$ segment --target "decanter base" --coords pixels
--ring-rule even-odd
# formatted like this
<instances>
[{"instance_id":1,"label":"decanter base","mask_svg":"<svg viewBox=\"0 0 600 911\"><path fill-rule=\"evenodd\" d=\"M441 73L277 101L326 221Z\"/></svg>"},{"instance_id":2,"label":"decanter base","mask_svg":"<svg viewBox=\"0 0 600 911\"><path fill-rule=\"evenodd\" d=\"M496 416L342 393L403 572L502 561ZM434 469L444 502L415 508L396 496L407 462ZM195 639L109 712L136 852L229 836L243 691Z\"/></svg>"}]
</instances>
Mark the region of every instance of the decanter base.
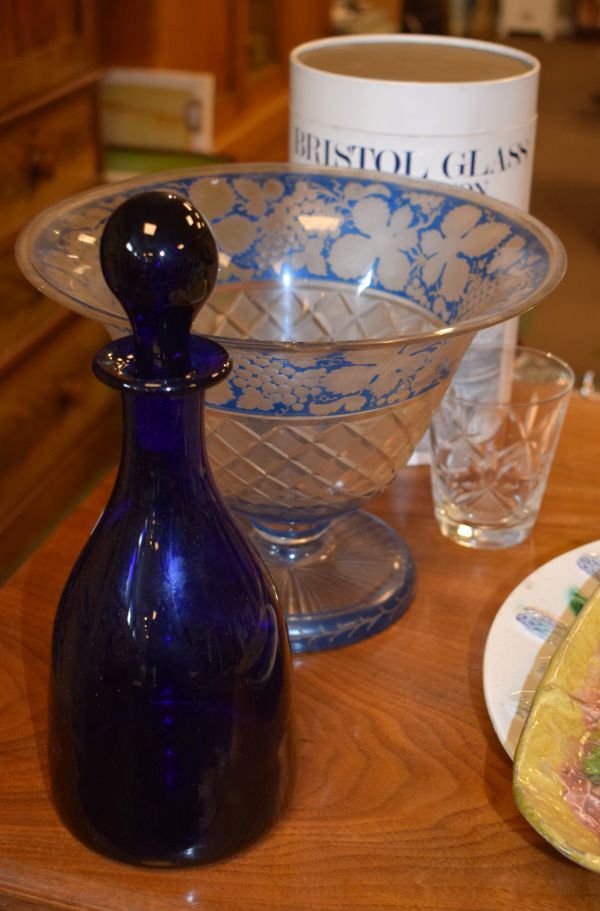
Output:
<instances>
[{"instance_id":1,"label":"decanter base","mask_svg":"<svg viewBox=\"0 0 600 911\"><path fill-rule=\"evenodd\" d=\"M407 546L394 530L384 522L364 511L356 511L333 521L323 534L320 547L297 553L293 549L270 545L260 534L250 533L272 575L286 618L292 651L296 653L337 648L354 643L375 635L394 623L407 609L413 600L415 588L415 571L413 559Z\"/></svg>"}]
</instances>

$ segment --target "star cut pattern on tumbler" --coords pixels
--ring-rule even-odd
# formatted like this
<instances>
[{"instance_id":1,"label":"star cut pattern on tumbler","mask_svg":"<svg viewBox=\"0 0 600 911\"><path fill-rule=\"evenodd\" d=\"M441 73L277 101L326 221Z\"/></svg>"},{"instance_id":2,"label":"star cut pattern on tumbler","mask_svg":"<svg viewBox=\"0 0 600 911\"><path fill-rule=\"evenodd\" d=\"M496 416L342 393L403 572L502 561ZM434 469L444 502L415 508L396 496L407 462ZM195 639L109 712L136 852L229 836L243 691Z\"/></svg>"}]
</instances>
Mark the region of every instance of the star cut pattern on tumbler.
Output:
<instances>
[{"instance_id":1,"label":"star cut pattern on tumbler","mask_svg":"<svg viewBox=\"0 0 600 911\"><path fill-rule=\"evenodd\" d=\"M517 414L511 411L503 416L502 420L486 427L485 433L456 437L453 443L453 459L444 475L448 498L478 522L497 522L501 516L511 515L515 521L527 503L531 503L536 489L543 490L546 476L552 460L552 453L539 443L555 422L552 418L536 426L535 431Z\"/></svg>"}]
</instances>

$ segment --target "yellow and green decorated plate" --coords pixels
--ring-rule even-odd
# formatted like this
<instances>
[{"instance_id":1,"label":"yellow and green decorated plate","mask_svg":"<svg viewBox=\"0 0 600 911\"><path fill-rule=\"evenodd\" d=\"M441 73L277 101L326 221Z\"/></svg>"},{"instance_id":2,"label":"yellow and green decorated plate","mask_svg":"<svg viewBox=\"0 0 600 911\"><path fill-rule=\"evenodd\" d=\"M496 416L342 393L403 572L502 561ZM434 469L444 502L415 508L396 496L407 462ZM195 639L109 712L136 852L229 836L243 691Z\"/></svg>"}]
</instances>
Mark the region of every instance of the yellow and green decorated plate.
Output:
<instances>
[{"instance_id":1,"label":"yellow and green decorated plate","mask_svg":"<svg viewBox=\"0 0 600 911\"><path fill-rule=\"evenodd\" d=\"M600 872L600 589L590 598L558 647L536 692L529 716L521 734L516 750L513 777L513 790L518 807L526 819L543 837L568 858L592 870Z\"/></svg>"},{"instance_id":2,"label":"yellow and green decorated plate","mask_svg":"<svg viewBox=\"0 0 600 911\"><path fill-rule=\"evenodd\" d=\"M600 539L563 553L539 567L519 583L500 607L490 628L486 643L483 666L483 686L487 709L497 736L512 759L537 689L547 671L550 660L583 606L600 585Z\"/></svg>"}]
</instances>

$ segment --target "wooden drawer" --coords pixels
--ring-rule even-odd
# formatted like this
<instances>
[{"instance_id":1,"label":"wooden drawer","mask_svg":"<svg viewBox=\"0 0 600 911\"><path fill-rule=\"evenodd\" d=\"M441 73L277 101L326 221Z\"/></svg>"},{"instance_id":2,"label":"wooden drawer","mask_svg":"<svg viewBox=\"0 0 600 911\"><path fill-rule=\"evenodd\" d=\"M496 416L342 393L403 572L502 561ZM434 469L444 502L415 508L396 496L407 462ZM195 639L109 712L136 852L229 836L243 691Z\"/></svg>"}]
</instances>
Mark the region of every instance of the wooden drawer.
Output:
<instances>
[{"instance_id":1,"label":"wooden drawer","mask_svg":"<svg viewBox=\"0 0 600 911\"><path fill-rule=\"evenodd\" d=\"M95 117L95 89L90 87L77 94L18 120L0 130L0 242L15 235L32 216L49 205L97 181L98 170Z\"/></svg>"},{"instance_id":2,"label":"wooden drawer","mask_svg":"<svg viewBox=\"0 0 600 911\"><path fill-rule=\"evenodd\" d=\"M13 568L117 458L120 445L120 406L118 394L95 379L91 369L92 358L100 347L108 342L108 335L99 324L69 315L32 355L21 363L18 371L10 371L0 382L0 578Z\"/></svg>"},{"instance_id":3,"label":"wooden drawer","mask_svg":"<svg viewBox=\"0 0 600 911\"><path fill-rule=\"evenodd\" d=\"M61 91L67 86L87 75L97 64L96 40L97 30L95 20L97 0L0 0L0 111L14 111L17 107L39 100L42 96Z\"/></svg>"},{"instance_id":4,"label":"wooden drawer","mask_svg":"<svg viewBox=\"0 0 600 911\"><path fill-rule=\"evenodd\" d=\"M39 344L43 341L44 337L59 324L68 318L68 311L64 308L44 297L24 278L15 261L11 243L0 249L0 379L5 373L18 368L19 363Z\"/></svg>"}]
</instances>

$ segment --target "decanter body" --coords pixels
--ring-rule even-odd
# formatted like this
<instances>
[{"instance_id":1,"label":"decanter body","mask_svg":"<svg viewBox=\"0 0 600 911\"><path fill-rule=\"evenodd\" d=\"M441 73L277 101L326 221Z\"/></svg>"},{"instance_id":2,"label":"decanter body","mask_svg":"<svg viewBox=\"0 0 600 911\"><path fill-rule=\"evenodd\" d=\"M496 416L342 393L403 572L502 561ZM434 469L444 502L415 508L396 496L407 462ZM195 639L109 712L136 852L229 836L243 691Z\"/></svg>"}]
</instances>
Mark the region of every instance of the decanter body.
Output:
<instances>
[{"instance_id":1,"label":"decanter body","mask_svg":"<svg viewBox=\"0 0 600 911\"><path fill-rule=\"evenodd\" d=\"M63 820L82 841L121 860L154 865L203 863L229 855L247 845L276 821L290 787L293 764L290 679L291 664L287 634L274 588L254 550L242 536L214 486L205 452L202 406L205 386L228 371L227 353L208 339L187 339L183 356L178 342L168 357L151 330L145 337L138 324L134 338L121 339L99 353L94 367L99 378L121 389L124 418L124 440L118 476L108 504L72 572L60 601L54 629L51 683L50 756L54 795ZM138 367L146 356L145 372Z\"/></svg>"}]
</instances>

